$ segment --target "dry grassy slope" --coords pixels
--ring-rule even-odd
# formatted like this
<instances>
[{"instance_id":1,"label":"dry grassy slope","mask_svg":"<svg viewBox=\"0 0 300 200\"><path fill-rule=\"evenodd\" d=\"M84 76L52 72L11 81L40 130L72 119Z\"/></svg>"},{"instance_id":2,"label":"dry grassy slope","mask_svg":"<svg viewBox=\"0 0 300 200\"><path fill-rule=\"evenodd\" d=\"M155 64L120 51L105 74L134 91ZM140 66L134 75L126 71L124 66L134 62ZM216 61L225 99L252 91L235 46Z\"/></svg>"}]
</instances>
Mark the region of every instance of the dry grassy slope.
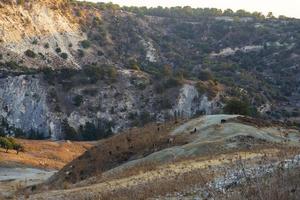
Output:
<instances>
[{"instance_id":1,"label":"dry grassy slope","mask_svg":"<svg viewBox=\"0 0 300 200\"><path fill-rule=\"evenodd\" d=\"M56 170L60 169L64 166L69 162L77 157L83 153L93 145L93 143L83 142L64 142L62 141L58 142L50 141L24 140L18 139L17 141L21 143L25 148L25 152L21 152L17 155L15 151L11 150L6 154L4 149L0 149L0 166L5 167L29 167L47 169L56 169Z\"/></svg>"},{"instance_id":2,"label":"dry grassy slope","mask_svg":"<svg viewBox=\"0 0 300 200\"><path fill-rule=\"evenodd\" d=\"M35 68L48 66L57 67L61 65L67 65L66 63L74 67L78 67L76 59L73 57L78 47L78 42L85 39L85 35L81 32L79 24L69 19L73 18L69 16L71 12L68 7L62 8L53 7L60 4L54 4L53 1L35 1L34 3L26 4L23 6L12 4L1 4L0 9L0 34L1 38L0 45L0 52L3 56L5 61L17 61L26 67ZM24 52L29 49L33 50L36 54L40 53L44 55L47 60L43 60L41 57L33 59L24 56ZM59 47L64 52L69 55L67 62L61 58L54 50ZM49 44L49 48L44 48L45 44Z\"/></svg>"},{"instance_id":3,"label":"dry grassy slope","mask_svg":"<svg viewBox=\"0 0 300 200\"><path fill-rule=\"evenodd\" d=\"M150 125L142 129L134 129L101 142L96 146L69 164L47 182L47 188L61 189L62 184L70 187L87 186L116 179L133 177L132 183L137 184L137 179L142 180L144 179L135 177L138 172L144 171L145 173L152 168L156 169L158 166L183 160L198 159L210 160L219 156L224 154L230 160L233 155L243 152L258 152L262 149L274 149L268 152L276 153L278 148L299 148L300 131L295 130L268 123L264 123L248 118L226 115L212 115L198 118L179 125L173 123L161 125L158 132L158 126L154 125ZM188 164L184 162L182 167L178 169L174 169L174 173L169 174L184 172L184 166L200 166L204 166L200 163ZM92 188L81 188L70 191L84 192L82 190L92 191ZM159 177L163 177L161 174L164 167L157 171ZM227 123L221 124L221 119L226 119ZM153 180L147 179L149 183ZM41 191L45 188L41 186ZM254 157L259 155L255 153ZM99 186L95 185L94 189ZM60 194L62 192L54 192Z\"/></svg>"},{"instance_id":4,"label":"dry grassy slope","mask_svg":"<svg viewBox=\"0 0 300 200\"><path fill-rule=\"evenodd\" d=\"M184 123L176 124L172 123L161 125L159 131L157 125L150 125L142 129L135 129L103 141L80 157L72 162L54 176L45 184L38 187L38 191L43 192L51 187L57 189L44 195L44 193L33 195L30 199L81 199L85 198L92 199L142 199L184 190L205 182L224 173L224 170L229 170L233 164L241 159L250 166L260 166L265 160L267 155L270 162L284 159L284 156L277 156L283 151L288 157L299 152L299 142L300 134L299 130L295 130L270 123L266 123L249 118L225 115L212 115L198 118ZM227 123L221 123L221 119L226 119Z\"/></svg>"}]
</instances>

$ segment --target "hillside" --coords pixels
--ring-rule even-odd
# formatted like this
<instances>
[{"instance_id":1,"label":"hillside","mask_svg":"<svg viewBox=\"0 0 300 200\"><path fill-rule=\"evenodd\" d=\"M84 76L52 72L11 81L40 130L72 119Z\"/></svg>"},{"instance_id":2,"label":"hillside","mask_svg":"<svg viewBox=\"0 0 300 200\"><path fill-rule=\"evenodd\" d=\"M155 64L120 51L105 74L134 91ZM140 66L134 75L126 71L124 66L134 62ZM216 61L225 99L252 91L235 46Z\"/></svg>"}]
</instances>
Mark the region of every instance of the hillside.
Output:
<instances>
[{"instance_id":1,"label":"hillside","mask_svg":"<svg viewBox=\"0 0 300 200\"><path fill-rule=\"evenodd\" d=\"M32 140L16 139L24 148L25 151L17 154L14 150L9 150L7 154L4 149L0 148L0 199L8 199L12 196L14 196L17 190L29 186L41 183L47 179L71 161L79 156L96 143L88 142L52 141L40 140Z\"/></svg>"},{"instance_id":2,"label":"hillside","mask_svg":"<svg viewBox=\"0 0 300 200\"><path fill-rule=\"evenodd\" d=\"M188 199L205 198L232 199L233 195L240 195L238 199L247 197L243 195L252 195L259 189L256 180L261 179L266 181L263 187L267 187L271 181L277 181L274 187L284 195L289 192L289 188L297 188L300 182L294 182L290 179L290 183L285 185L285 180L274 178L286 176L292 177L299 167L299 145L300 134L299 130L288 128L276 123L271 123L247 117L232 115L209 115L184 122L163 124L157 130L157 124L149 125L143 128L130 130L121 134L102 141L97 145L67 165L43 184L28 188L19 197L26 196L30 199L80 199L84 198L97 199L168 199L173 197L173 199L184 198ZM275 199L276 193L269 188L265 190L261 197ZM300 192L296 189L296 194L289 194L291 199L295 199ZM251 184L254 190L247 189Z\"/></svg>"},{"instance_id":3,"label":"hillside","mask_svg":"<svg viewBox=\"0 0 300 200\"><path fill-rule=\"evenodd\" d=\"M224 113L223 108L227 101L234 97L250 104L250 115L264 118L285 121L291 124L299 122L299 31L300 21L296 19L264 17L257 14L221 12L217 10L182 9L169 11L161 10L146 10L134 8L121 8L112 4L102 4L82 3L74 1L27 1L23 4L14 0L1 2L0 23L2 38L0 45L1 86L0 93L1 102L0 111L2 117L1 132L31 138L45 138L81 140L93 140L107 137L112 134L133 126L140 126L153 121L166 121L176 118L189 118L203 114Z\"/></svg>"}]
</instances>

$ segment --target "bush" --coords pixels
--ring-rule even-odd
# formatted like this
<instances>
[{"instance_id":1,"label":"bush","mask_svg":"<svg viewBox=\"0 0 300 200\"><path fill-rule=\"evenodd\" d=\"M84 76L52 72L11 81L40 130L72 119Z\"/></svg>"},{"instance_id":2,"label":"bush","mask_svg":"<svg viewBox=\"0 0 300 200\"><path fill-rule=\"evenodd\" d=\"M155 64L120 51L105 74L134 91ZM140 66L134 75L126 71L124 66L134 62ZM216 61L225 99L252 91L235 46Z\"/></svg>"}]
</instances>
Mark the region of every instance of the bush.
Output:
<instances>
[{"instance_id":1,"label":"bush","mask_svg":"<svg viewBox=\"0 0 300 200\"><path fill-rule=\"evenodd\" d=\"M83 50L79 49L78 50L78 56L82 58L83 56L84 58L84 54L85 55Z\"/></svg>"},{"instance_id":2,"label":"bush","mask_svg":"<svg viewBox=\"0 0 300 200\"><path fill-rule=\"evenodd\" d=\"M66 60L67 58L68 60L68 54L66 53L62 53L61 52L60 57Z\"/></svg>"},{"instance_id":3,"label":"bush","mask_svg":"<svg viewBox=\"0 0 300 200\"><path fill-rule=\"evenodd\" d=\"M46 43L45 45L44 43L44 48L47 49L50 47L49 44L50 43Z\"/></svg>"},{"instance_id":4,"label":"bush","mask_svg":"<svg viewBox=\"0 0 300 200\"><path fill-rule=\"evenodd\" d=\"M86 49L90 47L91 45L90 41L86 40L84 40L80 42L80 44L82 47L82 48Z\"/></svg>"},{"instance_id":5,"label":"bush","mask_svg":"<svg viewBox=\"0 0 300 200\"><path fill-rule=\"evenodd\" d=\"M70 140L76 140L80 139L78 137L78 135L75 129L69 125L68 121L65 119L62 123L62 127L65 138L65 139Z\"/></svg>"},{"instance_id":6,"label":"bush","mask_svg":"<svg viewBox=\"0 0 300 200\"><path fill-rule=\"evenodd\" d=\"M212 72L201 70L203 71L200 71L197 78L202 81L206 81L214 79L213 78L213 77L211 73Z\"/></svg>"},{"instance_id":7,"label":"bush","mask_svg":"<svg viewBox=\"0 0 300 200\"><path fill-rule=\"evenodd\" d=\"M31 50L29 50L29 49L25 51L25 54L27 57L34 58L36 57L36 53Z\"/></svg>"},{"instance_id":8,"label":"bush","mask_svg":"<svg viewBox=\"0 0 300 200\"><path fill-rule=\"evenodd\" d=\"M61 53L62 52L61 47L60 49L59 47L55 49L56 54L57 53Z\"/></svg>"},{"instance_id":9,"label":"bush","mask_svg":"<svg viewBox=\"0 0 300 200\"><path fill-rule=\"evenodd\" d=\"M81 127L82 137L85 140L91 141L93 140L97 140L109 137L110 136L113 134L112 129L112 128L114 125L112 122L104 120L100 121L99 120L97 127L95 124L88 122L84 125L86 126Z\"/></svg>"},{"instance_id":10,"label":"bush","mask_svg":"<svg viewBox=\"0 0 300 200\"><path fill-rule=\"evenodd\" d=\"M73 99L73 104L78 107L82 105L81 104L83 103L83 97L80 95L76 95Z\"/></svg>"},{"instance_id":11,"label":"bush","mask_svg":"<svg viewBox=\"0 0 300 200\"><path fill-rule=\"evenodd\" d=\"M177 87L182 85L182 82L180 80L173 77L172 77L168 79L164 82L164 87L167 88L172 88Z\"/></svg>"}]
</instances>

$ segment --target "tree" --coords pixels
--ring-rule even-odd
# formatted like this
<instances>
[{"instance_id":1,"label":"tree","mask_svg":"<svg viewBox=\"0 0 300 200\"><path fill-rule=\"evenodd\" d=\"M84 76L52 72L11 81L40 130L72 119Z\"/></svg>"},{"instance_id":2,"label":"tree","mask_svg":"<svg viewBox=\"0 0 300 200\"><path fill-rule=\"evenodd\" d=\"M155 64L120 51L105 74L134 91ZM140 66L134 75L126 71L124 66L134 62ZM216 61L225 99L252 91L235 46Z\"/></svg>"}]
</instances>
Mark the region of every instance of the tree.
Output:
<instances>
[{"instance_id":1,"label":"tree","mask_svg":"<svg viewBox=\"0 0 300 200\"><path fill-rule=\"evenodd\" d=\"M8 139L4 137L0 137L0 147L6 149L6 152L7 154L9 149L13 149L13 145Z\"/></svg>"},{"instance_id":2,"label":"tree","mask_svg":"<svg viewBox=\"0 0 300 200\"><path fill-rule=\"evenodd\" d=\"M163 75L167 77L171 77L173 73L172 66L170 65L164 65L163 68Z\"/></svg>"},{"instance_id":3,"label":"tree","mask_svg":"<svg viewBox=\"0 0 300 200\"><path fill-rule=\"evenodd\" d=\"M251 111L250 112L250 107L247 101L242 101L238 99L230 99L226 104L224 108L224 112L228 114L235 114L246 115L250 115Z\"/></svg>"},{"instance_id":4,"label":"tree","mask_svg":"<svg viewBox=\"0 0 300 200\"><path fill-rule=\"evenodd\" d=\"M233 16L234 15L234 11L230 9L226 9L223 14L226 16Z\"/></svg>"},{"instance_id":5,"label":"tree","mask_svg":"<svg viewBox=\"0 0 300 200\"><path fill-rule=\"evenodd\" d=\"M18 143L15 143L13 146L13 148L16 152L16 154L19 154L19 152L24 152L25 150L24 146Z\"/></svg>"},{"instance_id":6,"label":"tree","mask_svg":"<svg viewBox=\"0 0 300 200\"><path fill-rule=\"evenodd\" d=\"M210 71L205 70L201 70L198 74L198 79L202 81L206 81L214 79L213 78L213 77Z\"/></svg>"},{"instance_id":7,"label":"tree","mask_svg":"<svg viewBox=\"0 0 300 200\"><path fill-rule=\"evenodd\" d=\"M65 137L65 139L70 140L76 140L78 139L78 135L75 129L69 125L68 121L65 119L62 123L62 127Z\"/></svg>"},{"instance_id":8,"label":"tree","mask_svg":"<svg viewBox=\"0 0 300 200\"><path fill-rule=\"evenodd\" d=\"M272 12L269 12L267 16L267 18L273 19L274 18L275 18Z\"/></svg>"},{"instance_id":9,"label":"tree","mask_svg":"<svg viewBox=\"0 0 300 200\"><path fill-rule=\"evenodd\" d=\"M76 95L73 99L73 104L77 107L81 106L81 105L83 102L83 96L81 95Z\"/></svg>"}]
</instances>

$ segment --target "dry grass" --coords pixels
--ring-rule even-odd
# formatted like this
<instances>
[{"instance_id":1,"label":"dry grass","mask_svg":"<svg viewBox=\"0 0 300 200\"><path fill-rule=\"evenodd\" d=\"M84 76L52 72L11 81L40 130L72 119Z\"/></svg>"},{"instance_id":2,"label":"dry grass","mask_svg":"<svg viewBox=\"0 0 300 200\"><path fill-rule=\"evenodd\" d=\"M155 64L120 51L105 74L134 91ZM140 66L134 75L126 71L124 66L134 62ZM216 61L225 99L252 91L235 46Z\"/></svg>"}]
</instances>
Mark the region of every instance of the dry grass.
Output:
<instances>
[{"instance_id":1,"label":"dry grass","mask_svg":"<svg viewBox=\"0 0 300 200\"><path fill-rule=\"evenodd\" d=\"M197 185L199 187L204 185L211 179L210 175L208 171L204 169L198 169L191 171L187 172L171 177L165 178L161 177L154 180L145 184L138 184L132 187L128 187L117 189L119 190L104 192L100 194L97 198L105 200L114 199L122 199L126 200L131 199L137 199L141 200L154 197L163 196L186 190Z\"/></svg>"},{"instance_id":2,"label":"dry grass","mask_svg":"<svg viewBox=\"0 0 300 200\"><path fill-rule=\"evenodd\" d=\"M13 167L18 166L24 166L41 168L46 169L60 169L68 163L83 153L93 145L93 143L83 142L66 142L60 141L60 142L41 140L27 140L17 139L17 142L21 143L25 148L25 152L21 152L17 155L15 151L10 151L6 154L4 149L0 149L0 166L9 166Z\"/></svg>"},{"instance_id":3,"label":"dry grass","mask_svg":"<svg viewBox=\"0 0 300 200\"><path fill-rule=\"evenodd\" d=\"M275 172L259 177L253 178L245 177L245 182L237 186L231 188L225 193L219 194L214 198L219 199L224 199L237 200L241 199L258 200L294 200L299 199L300 193L300 170L299 166L296 168L290 168L284 169L279 165L275 170ZM269 154L265 153L265 156L258 160L256 164L259 165L273 163L277 161L281 161L285 160L290 159L297 155L300 155L300 148L283 148L278 149L277 153L273 154L270 151ZM237 166L241 169L246 169L246 162L239 162L239 164L235 163L232 163L231 167Z\"/></svg>"},{"instance_id":4,"label":"dry grass","mask_svg":"<svg viewBox=\"0 0 300 200\"><path fill-rule=\"evenodd\" d=\"M118 166L123 163L139 158L144 157L154 152L173 146L187 143L184 136L169 137L169 133L174 126L174 122L158 125L156 124L149 124L142 128L133 128L123 133L101 141L93 148L66 166L50 181L49 185L54 188L59 187L63 183L75 183L93 177L101 176L102 173L108 170Z\"/></svg>"}]
</instances>

